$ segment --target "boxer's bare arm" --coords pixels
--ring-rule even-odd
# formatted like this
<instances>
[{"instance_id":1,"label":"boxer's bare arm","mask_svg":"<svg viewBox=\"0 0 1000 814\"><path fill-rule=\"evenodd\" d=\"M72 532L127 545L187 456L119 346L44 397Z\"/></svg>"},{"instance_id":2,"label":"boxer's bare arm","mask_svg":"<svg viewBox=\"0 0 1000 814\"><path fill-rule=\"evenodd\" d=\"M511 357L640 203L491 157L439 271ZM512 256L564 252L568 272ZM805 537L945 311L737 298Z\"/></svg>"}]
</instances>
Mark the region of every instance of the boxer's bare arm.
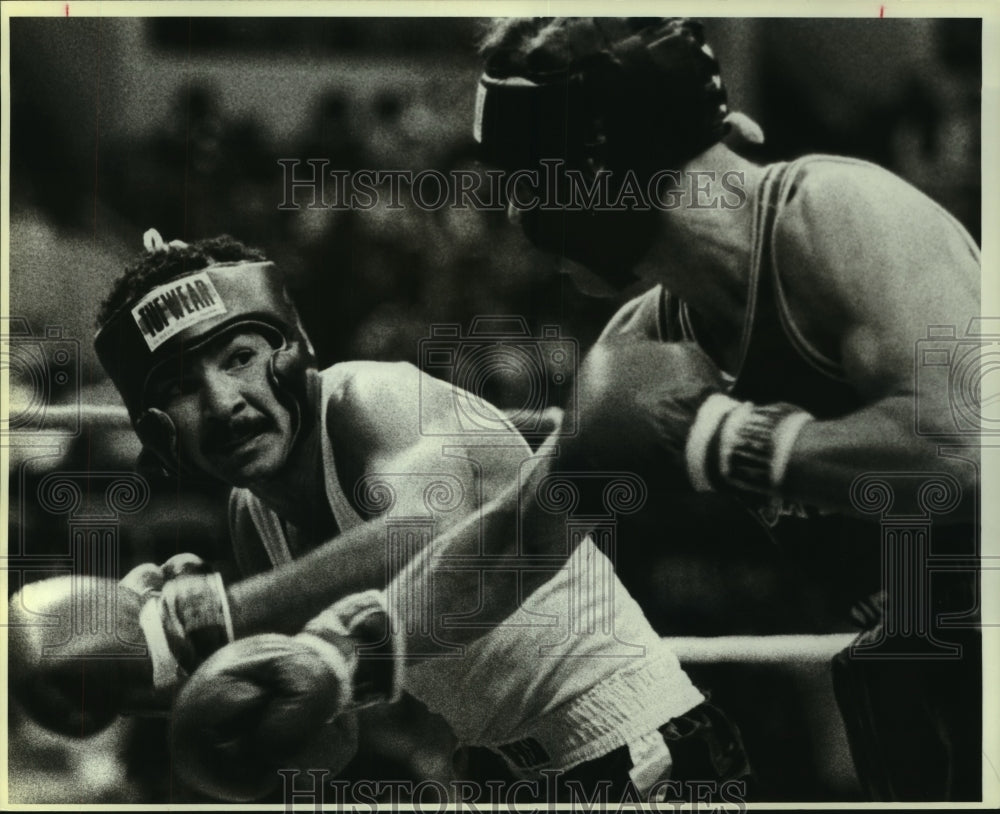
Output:
<instances>
[{"instance_id":1,"label":"boxer's bare arm","mask_svg":"<svg viewBox=\"0 0 1000 814\"><path fill-rule=\"evenodd\" d=\"M170 699L152 686L152 661L141 652L144 636L139 627L140 596L111 580L73 577L34 583L11 599L8 611L19 624L11 629L10 664L23 698L45 719L80 732L96 731L121 710L161 709ZM493 435L487 444L465 437L411 434L412 444L397 444L398 458L388 454L393 442L373 446L379 466L373 474L424 473L453 476L464 491L455 511L442 513L435 538L465 554L517 555L517 529L522 509L514 483L521 466L531 455L519 434L512 432L509 438ZM289 564L230 586L227 591L234 632L238 637L269 631L293 633L339 598L367 588L383 588L404 562L390 562L386 555L387 518L379 515ZM422 490L402 490L394 511L401 515L427 516ZM441 445L452 442L459 455L441 457ZM562 534L531 538L542 544L563 539ZM427 415L447 422L449 413L442 409ZM106 625L107 603L113 602L113 625ZM38 622L47 615L58 621L47 626ZM59 648L48 658L41 658L47 648ZM78 623L83 634L73 633Z\"/></svg>"},{"instance_id":2,"label":"boxer's bare arm","mask_svg":"<svg viewBox=\"0 0 1000 814\"><path fill-rule=\"evenodd\" d=\"M266 631L293 632L339 597L370 588L384 586L395 575L381 545L387 531L381 516L351 530L292 563L233 585L227 589L236 637ZM475 596L480 592L480 574L473 570L438 570L442 555L513 559L526 556L565 557L565 518L541 509L534 498L536 484L550 471L551 460L543 448L523 480L515 481L484 506L451 525L412 560L398 579L407 581L430 580L432 570L435 589L435 613L442 615L468 608L462 597ZM515 611L520 597L493 592L481 598L489 606L481 608L483 618L502 619ZM521 589L528 594L552 577L552 570L526 569ZM463 643L482 635L483 629L461 629L449 635L449 644Z\"/></svg>"},{"instance_id":3,"label":"boxer's bare arm","mask_svg":"<svg viewBox=\"0 0 1000 814\"><path fill-rule=\"evenodd\" d=\"M12 599L8 613L19 625L11 628L9 658L14 690L45 725L76 734L88 734L105 726L119 711L145 711L163 709L170 703L169 693L154 689L151 659L142 655L144 636L138 625L140 603L138 595L110 580L66 577L33 584ZM265 631L295 633L339 597L369 588L385 586L390 570L384 552L385 520L378 516L289 564L230 586L227 591L234 632L238 638ZM516 557L526 554L566 555L562 519L539 511L533 500L524 506L517 483L513 483L480 510L467 515L430 543L433 548L418 555L409 573L411 579L428 579L439 563L438 553L469 556ZM436 610L442 613L467 608L459 599L479 589L479 575L474 571L444 571L443 577L435 572ZM512 591L508 596L492 592L487 597L489 618L500 620L514 611L520 596ZM487 631L480 627L449 632L449 641L455 644L471 641ZM523 586L528 592L539 586L530 580L545 581L551 573L532 571ZM114 600L114 623L109 629L106 616L108 600ZM48 612L58 622L39 626L38 618ZM532 528L520 546L517 528ZM54 649L51 658L40 658L47 647ZM548 469L534 469L536 481ZM48 688L53 677L61 675L53 689ZM103 703L92 703L84 689ZM116 701L108 704L109 687ZM78 623L83 633L73 632Z\"/></svg>"},{"instance_id":4,"label":"boxer's bare arm","mask_svg":"<svg viewBox=\"0 0 1000 814\"><path fill-rule=\"evenodd\" d=\"M401 587L394 594L401 599L411 595L431 598L430 590L409 591L415 583L433 584L434 618L469 610L469 597L480 597L479 618L501 621L515 611L523 598L549 580L557 566L556 561L567 557L564 517L541 508L535 498L537 485L551 471L551 440L525 465L523 475L477 511L466 515L417 554L395 578ZM384 534L384 520L377 517L290 564L231 586L227 590L237 638L265 631L294 632L339 596L387 584L386 573L389 567L381 547L372 545L372 538ZM448 568L442 557L488 558L494 568L498 559L505 559L509 570L525 557L544 557L546 568L525 568L518 590L482 592L480 571ZM484 634L487 626L449 629L446 646L469 643ZM346 557L357 557L350 569L330 567ZM407 613L406 607L394 607L393 613Z\"/></svg>"},{"instance_id":5,"label":"boxer's bare arm","mask_svg":"<svg viewBox=\"0 0 1000 814\"><path fill-rule=\"evenodd\" d=\"M369 501L383 513L321 545L295 561L230 586L229 593L234 627L237 637L263 631L293 632L331 603L348 594L385 586L405 563L388 553L387 520L433 517L435 539L453 530L471 551L478 550L482 506L504 493L504 517L512 525L517 511L516 496L509 487L515 484L521 464L531 457L529 447L514 429L481 435L460 433L451 386L418 372L413 366L366 364L350 377L330 411L337 425L330 430L353 441L364 457L356 469L361 476L346 485L360 505ZM511 543L502 533L484 535L485 545L500 553ZM378 506L380 500L388 496L391 489L391 505ZM427 489L439 489L429 501Z\"/></svg>"},{"instance_id":6,"label":"boxer's bare arm","mask_svg":"<svg viewBox=\"0 0 1000 814\"><path fill-rule=\"evenodd\" d=\"M954 326L959 337L980 309L978 256L944 215L928 216L928 203L898 180L887 177L885 185L863 185L849 173L835 183L807 184L799 194L799 208L792 213L803 221L777 244L779 271L789 291L793 311L806 337L827 337L849 382L870 401L867 406L843 418L806 424L795 442L782 496L842 511L852 511L849 489L856 476L871 472L944 472L957 478L967 498L977 490L976 467L938 452L939 444L965 445L964 456L975 456L978 439L957 432L949 400L961 395L950 392L946 368L919 371L918 342L927 338L930 326ZM970 500L951 519L967 519L975 501ZM919 398L921 433L916 431L916 405Z\"/></svg>"},{"instance_id":7,"label":"boxer's bare arm","mask_svg":"<svg viewBox=\"0 0 1000 814\"><path fill-rule=\"evenodd\" d=\"M570 552L567 541L567 516L541 504L539 497L558 457L558 435L552 435L523 467L519 478L474 516L468 518L420 552L398 576L389 595L390 611L402 620L415 611L423 615L429 611L431 628L449 616L467 614L474 599L478 619L485 620L484 624L472 626L449 626L446 634L439 637L420 636L421 656L426 657L434 652L451 653L455 645L467 645L484 635L490 628L513 615L525 598L550 580L557 569L563 567ZM517 573L517 579L489 590L483 589L483 572L491 569ZM448 561L464 557L466 562L478 557L484 558L484 569L456 568ZM414 609L407 604L410 597L425 597L434 599L431 609ZM412 630L410 625L397 624L399 630Z\"/></svg>"}]
</instances>

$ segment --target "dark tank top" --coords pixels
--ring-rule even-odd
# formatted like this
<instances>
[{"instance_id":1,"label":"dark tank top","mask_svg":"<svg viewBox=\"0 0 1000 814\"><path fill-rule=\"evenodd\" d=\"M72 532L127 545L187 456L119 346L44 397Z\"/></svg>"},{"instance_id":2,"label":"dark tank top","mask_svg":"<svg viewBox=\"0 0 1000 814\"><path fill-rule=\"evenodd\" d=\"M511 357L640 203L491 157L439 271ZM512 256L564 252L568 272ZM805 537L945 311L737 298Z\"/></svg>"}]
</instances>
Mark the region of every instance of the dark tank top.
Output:
<instances>
[{"instance_id":1,"label":"dark tank top","mask_svg":"<svg viewBox=\"0 0 1000 814\"><path fill-rule=\"evenodd\" d=\"M774 164L768 167L761 185L755 216L746 319L744 326L741 359L731 390L732 397L761 404L788 402L801 407L820 419L835 418L849 413L863 406L862 398L843 377L835 363L826 359L813 349L798 335L784 299L774 260L773 240L775 224L781 209L794 194L799 162ZM662 336L668 341L697 340L691 328L690 316L684 303L664 291Z\"/></svg>"},{"instance_id":2,"label":"dark tank top","mask_svg":"<svg viewBox=\"0 0 1000 814\"><path fill-rule=\"evenodd\" d=\"M743 331L742 357L729 391L732 397L760 404L787 402L799 406L820 420L839 418L863 407L866 402L846 379L839 365L817 352L797 330L784 295L774 248L775 224L783 208L793 198L803 166L823 158L809 157L790 163L780 163L767 167L757 202L746 320ZM825 513L805 505L748 496L743 501L752 515L767 528L769 536L786 552L793 552L812 568L830 569L830 576L852 586L849 593L869 591L880 587L875 581L881 571L881 527L878 521ZM668 340L696 340L685 303L663 291L661 335ZM937 553L968 553L976 549L976 531L970 524L934 525L933 547ZM953 607L970 607L968 574L940 581L935 599Z\"/></svg>"},{"instance_id":3,"label":"dark tank top","mask_svg":"<svg viewBox=\"0 0 1000 814\"><path fill-rule=\"evenodd\" d=\"M731 382L730 396L760 404L786 402L797 405L819 419L834 419L863 407L861 395L845 380L837 364L819 354L798 332L785 300L774 255L774 232L779 213L796 192L796 180L803 162L773 164L766 169L756 202L746 316L742 334L740 361ZM878 589L881 532L878 523L822 512L814 507L764 496L741 495L738 499L761 526L808 583L821 579L833 605L840 608L846 621L848 607L857 597ZM660 335L668 341L698 341L686 303L662 290Z\"/></svg>"},{"instance_id":4,"label":"dark tank top","mask_svg":"<svg viewBox=\"0 0 1000 814\"><path fill-rule=\"evenodd\" d=\"M838 364L822 355L799 332L786 302L774 247L775 226L785 206L793 199L804 168L813 162L831 161L861 164L848 159L814 156L768 166L756 197L747 306L738 365L729 380L732 397L760 404L783 402L795 404L821 420L835 419L862 408L865 402L847 380ZM847 621L850 603L881 586L882 530L877 517L870 520L822 512L816 508L761 496L739 495L737 499L775 545L776 565L794 576L781 580L785 586L796 586L816 600L815 623L829 625L831 609L837 619ZM624 334L666 341L699 341L687 305L657 285L622 308L601 337ZM965 524L934 526L932 546L934 553L967 552L976 550L976 531ZM969 575L963 574L935 588L935 606L964 609L970 606ZM755 532L735 527L735 533L750 542ZM797 618L800 625L809 628L808 611ZM690 502L697 503L703 496L693 495Z\"/></svg>"}]
</instances>

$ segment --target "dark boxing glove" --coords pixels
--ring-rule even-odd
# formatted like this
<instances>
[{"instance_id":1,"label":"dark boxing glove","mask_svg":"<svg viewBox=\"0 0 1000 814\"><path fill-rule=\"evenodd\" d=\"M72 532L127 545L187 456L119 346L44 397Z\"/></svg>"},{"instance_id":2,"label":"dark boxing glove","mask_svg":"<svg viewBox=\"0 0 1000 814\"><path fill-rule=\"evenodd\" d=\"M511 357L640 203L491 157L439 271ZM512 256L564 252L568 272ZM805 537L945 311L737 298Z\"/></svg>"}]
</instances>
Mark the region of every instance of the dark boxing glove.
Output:
<instances>
[{"instance_id":1,"label":"dark boxing glove","mask_svg":"<svg viewBox=\"0 0 1000 814\"><path fill-rule=\"evenodd\" d=\"M689 342L664 343L632 338L623 338L597 344L582 363L577 389L578 432L562 440L561 470L576 468L591 471L631 471L641 476L654 492L658 489L693 488L698 491L726 491L743 497L779 495L792 449L800 430L814 419L798 406L782 403L759 405L734 399L724 393L728 385L716 365L696 344Z\"/></svg>"},{"instance_id":2,"label":"dark boxing glove","mask_svg":"<svg viewBox=\"0 0 1000 814\"><path fill-rule=\"evenodd\" d=\"M172 720L171 745L177 775L195 789L217 799L244 802L259 799L273 790L280 780L279 769L329 768L336 756L332 753L327 760L316 760L317 742L326 736L331 753L338 750L336 734L327 727L341 713L347 690L332 663L336 659L309 642L278 634L261 634L236 641L215 653L191 676L179 694Z\"/></svg>"},{"instance_id":3,"label":"dark boxing glove","mask_svg":"<svg viewBox=\"0 0 1000 814\"><path fill-rule=\"evenodd\" d=\"M559 468L563 470L636 472L652 485L676 488L688 486L685 463L685 447L689 432L700 407L710 396L723 390L725 383L718 368L698 346L692 343L665 343L631 338L601 342L590 351L581 366L576 391L577 428L575 434L560 440Z\"/></svg>"}]
</instances>

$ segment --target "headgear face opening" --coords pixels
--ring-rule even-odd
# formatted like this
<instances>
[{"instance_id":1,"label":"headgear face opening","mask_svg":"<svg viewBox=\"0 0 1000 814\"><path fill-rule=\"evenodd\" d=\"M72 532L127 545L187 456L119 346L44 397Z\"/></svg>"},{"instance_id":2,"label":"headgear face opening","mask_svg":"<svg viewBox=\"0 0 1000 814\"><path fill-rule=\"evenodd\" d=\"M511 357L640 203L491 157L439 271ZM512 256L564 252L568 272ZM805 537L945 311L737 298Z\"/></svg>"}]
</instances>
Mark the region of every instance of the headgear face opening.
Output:
<instances>
[{"instance_id":1,"label":"headgear face opening","mask_svg":"<svg viewBox=\"0 0 1000 814\"><path fill-rule=\"evenodd\" d=\"M122 397L143 446L157 455L169 471L179 471L176 429L168 414L150 400L150 387L156 374L181 354L195 351L225 332L242 329L263 334L275 346L268 367L268 378L278 398L291 412L295 434L301 429L307 403L309 371L316 366L313 350L273 262L222 262L166 281L119 309L94 337L97 355Z\"/></svg>"}]
</instances>

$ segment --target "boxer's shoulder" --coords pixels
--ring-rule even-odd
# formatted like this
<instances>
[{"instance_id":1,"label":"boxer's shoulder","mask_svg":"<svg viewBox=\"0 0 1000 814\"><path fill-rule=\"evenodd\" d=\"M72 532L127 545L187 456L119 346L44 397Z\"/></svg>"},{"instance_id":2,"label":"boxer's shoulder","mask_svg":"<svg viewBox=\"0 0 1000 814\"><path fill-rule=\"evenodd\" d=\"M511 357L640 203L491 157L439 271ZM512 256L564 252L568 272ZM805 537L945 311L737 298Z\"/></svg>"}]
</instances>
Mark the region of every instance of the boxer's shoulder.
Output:
<instances>
[{"instance_id":1,"label":"boxer's shoulder","mask_svg":"<svg viewBox=\"0 0 1000 814\"><path fill-rule=\"evenodd\" d=\"M867 291L881 293L886 285L911 285L926 272L936 279L942 264L964 263L971 274L978 275L978 249L964 228L936 202L895 174L870 162L834 156L811 156L792 163L774 230L774 258L782 283L822 312L839 303L849 306Z\"/></svg>"},{"instance_id":2,"label":"boxer's shoulder","mask_svg":"<svg viewBox=\"0 0 1000 814\"><path fill-rule=\"evenodd\" d=\"M813 154L797 159L789 164L786 182L788 188L796 193L820 193L833 190L852 190L861 193L884 192L896 196L905 189L917 195L921 194L905 180L879 165L869 161L845 156Z\"/></svg>"},{"instance_id":3,"label":"boxer's shoulder","mask_svg":"<svg viewBox=\"0 0 1000 814\"><path fill-rule=\"evenodd\" d=\"M956 228L938 205L898 176L870 162L834 156L810 156L791 163L781 193L774 227L772 259L788 308L806 335L837 334L836 326L851 322L860 303L877 297L889 280L904 280L927 253L934 252L934 236Z\"/></svg>"},{"instance_id":4,"label":"boxer's shoulder","mask_svg":"<svg viewBox=\"0 0 1000 814\"><path fill-rule=\"evenodd\" d=\"M358 360L339 363L320 371L321 409L326 427L336 447L343 449L345 444L360 449L373 445L383 447L389 434L397 435L415 423L419 408L418 396L420 371L409 363L365 361Z\"/></svg>"},{"instance_id":5,"label":"boxer's shoulder","mask_svg":"<svg viewBox=\"0 0 1000 814\"><path fill-rule=\"evenodd\" d=\"M815 259L823 260L823 252L816 258L816 249L858 254L870 248L900 243L906 246L906 236L927 235L928 231L953 231L956 225L953 218L925 194L897 175L871 162L836 156L808 156L791 164L780 201L775 234L778 249L797 246L810 249Z\"/></svg>"},{"instance_id":6,"label":"boxer's shoulder","mask_svg":"<svg viewBox=\"0 0 1000 814\"><path fill-rule=\"evenodd\" d=\"M356 409L364 411L377 410L379 405L391 405L412 389L419 386L420 371L408 362L385 362L362 360L354 360L335 364L319 372L324 401L327 406L345 410Z\"/></svg>"},{"instance_id":7,"label":"boxer's shoulder","mask_svg":"<svg viewBox=\"0 0 1000 814\"><path fill-rule=\"evenodd\" d=\"M335 443L348 444L358 448L403 448L418 442L429 424L443 425L454 416L453 390L450 384L426 374L408 362L350 361L336 364L320 372L323 415L327 429Z\"/></svg>"}]
</instances>

